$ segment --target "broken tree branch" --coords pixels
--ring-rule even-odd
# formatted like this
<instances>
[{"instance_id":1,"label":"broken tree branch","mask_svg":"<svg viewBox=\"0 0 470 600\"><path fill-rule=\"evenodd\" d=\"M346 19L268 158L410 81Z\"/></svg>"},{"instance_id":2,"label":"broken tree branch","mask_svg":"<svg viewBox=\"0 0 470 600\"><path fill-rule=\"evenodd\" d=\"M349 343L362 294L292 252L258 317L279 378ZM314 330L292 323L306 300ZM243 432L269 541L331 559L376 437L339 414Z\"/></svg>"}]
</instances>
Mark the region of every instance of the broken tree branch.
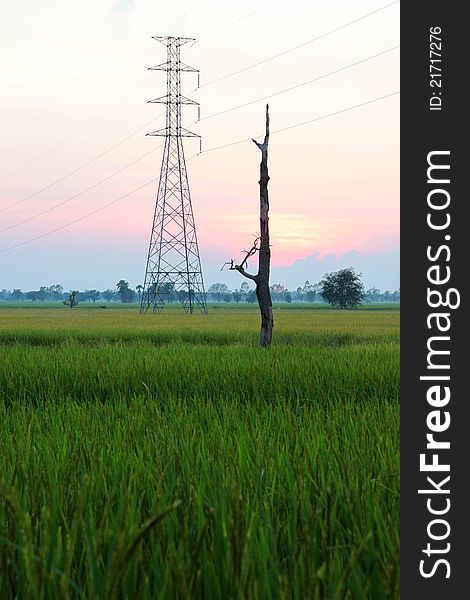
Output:
<instances>
[{"instance_id":1,"label":"broken tree branch","mask_svg":"<svg viewBox=\"0 0 470 600\"><path fill-rule=\"evenodd\" d=\"M231 266L230 270L236 270L242 274L245 277L256 282L257 284L257 275L253 275L249 273L240 265L234 265L233 268Z\"/></svg>"}]
</instances>

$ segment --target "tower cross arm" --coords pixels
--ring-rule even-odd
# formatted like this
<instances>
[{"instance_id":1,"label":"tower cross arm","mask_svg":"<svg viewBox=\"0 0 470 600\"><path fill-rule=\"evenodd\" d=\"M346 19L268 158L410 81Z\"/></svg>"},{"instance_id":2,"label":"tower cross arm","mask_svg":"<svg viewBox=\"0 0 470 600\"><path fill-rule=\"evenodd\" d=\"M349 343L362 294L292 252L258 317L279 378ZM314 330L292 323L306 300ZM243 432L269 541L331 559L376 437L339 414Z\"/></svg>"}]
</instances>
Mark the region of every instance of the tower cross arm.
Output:
<instances>
[{"instance_id":1,"label":"tower cross arm","mask_svg":"<svg viewBox=\"0 0 470 600\"><path fill-rule=\"evenodd\" d=\"M178 101L182 103L180 104L193 105L199 106L199 102L195 101L191 99L181 95Z\"/></svg>"},{"instance_id":2,"label":"tower cross arm","mask_svg":"<svg viewBox=\"0 0 470 600\"><path fill-rule=\"evenodd\" d=\"M168 70L170 66L168 62L166 62L164 63L150 67L148 67L148 70Z\"/></svg>"},{"instance_id":3,"label":"tower cross arm","mask_svg":"<svg viewBox=\"0 0 470 600\"><path fill-rule=\"evenodd\" d=\"M199 138L201 137L200 135L190 131L183 128L181 128L181 136L184 137L195 137Z\"/></svg>"},{"instance_id":4,"label":"tower cross arm","mask_svg":"<svg viewBox=\"0 0 470 600\"><path fill-rule=\"evenodd\" d=\"M180 70L184 72L192 72L199 73L199 70L192 67L181 62L180 65Z\"/></svg>"},{"instance_id":5,"label":"tower cross arm","mask_svg":"<svg viewBox=\"0 0 470 600\"><path fill-rule=\"evenodd\" d=\"M179 37L169 36L152 36L152 39L154 39L157 41L166 45L170 42L175 41L177 42L179 46L187 43L194 42L197 40L194 38Z\"/></svg>"}]
</instances>

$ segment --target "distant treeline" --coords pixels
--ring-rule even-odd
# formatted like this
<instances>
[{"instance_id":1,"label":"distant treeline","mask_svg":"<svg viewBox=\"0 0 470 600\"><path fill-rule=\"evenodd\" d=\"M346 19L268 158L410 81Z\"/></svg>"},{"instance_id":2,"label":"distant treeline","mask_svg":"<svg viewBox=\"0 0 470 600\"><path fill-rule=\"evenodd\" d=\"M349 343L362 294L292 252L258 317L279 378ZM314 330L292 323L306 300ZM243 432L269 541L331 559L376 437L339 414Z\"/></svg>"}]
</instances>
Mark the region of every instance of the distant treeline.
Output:
<instances>
[{"instance_id":1,"label":"distant treeline","mask_svg":"<svg viewBox=\"0 0 470 600\"><path fill-rule=\"evenodd\" d=\"M102 302L109 303L114 302L127 303L140 302L143 287L139 285L133 290L125 280L120 280L114 289L106 289L102 291L94 289L86 289L77 293L78 302ZM49 286L42 286L37 290L25 291L17 288L11 290L5 289L0 290L0 302L62 302L69 297L71 291L64 291L63 285L58 284ZM307 280L301 288L300 286L295 290L290 290L282 284L274 283L271 287L271 294L273 302L304 302L311 303L324 301L321 295L321 284L312 284ZM207 289L206 298L208 302L238 303L243 302L253 303L257 302L255 290L248 283L243 282L239 289L231 290L225 283L214 283ZM363 302L369 303L386 302L400 302L400 290L392 291L387 290L382 292L375 287L365 291ZM178 302L178 296L173 290L167 289L169 302Z\"/></svg>"},{"instance_id":2,"label":"distant treeline","mask_svg":"<svg viewBox=\"0 0 470 600\"><path fill-rule=\"evenodd\" d=\"M270 286L272 302L306 302L310 303L319 302L325 302L321 294L322 288L320 283L312 284L307 280L302 287L298 286L296 290L290 290L282 284L276 283ZM233 291L229 289L227 285L222 283L216 283L211 285L207 291L208 300L219 302L234 302L236 303L244 301L253 303L256 302L256 295L255 290L250 288L249 284L243 282L239 289ZM393 292L387 290L383 292L376 288L371 288L365 292L363 302L400 302L400 289Z\"/></svg>"}]
</instances>

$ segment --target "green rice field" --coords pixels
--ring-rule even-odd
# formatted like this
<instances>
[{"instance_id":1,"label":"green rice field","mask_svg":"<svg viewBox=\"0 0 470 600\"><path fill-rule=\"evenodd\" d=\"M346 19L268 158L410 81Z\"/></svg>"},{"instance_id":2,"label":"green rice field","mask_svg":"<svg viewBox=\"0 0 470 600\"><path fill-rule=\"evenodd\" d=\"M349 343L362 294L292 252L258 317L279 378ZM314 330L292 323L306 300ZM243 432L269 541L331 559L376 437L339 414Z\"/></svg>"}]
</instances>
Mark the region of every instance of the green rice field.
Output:
<instances>
[{"instance_id":1,"label":"green rice field","mask_svg":"<svg viewBox=\"0 0 470 600\"><path fill-rule=\"evenodd\" d=\"M207 314L188 315L171 308L159 315L140 315L135 308L0 308L0 599L285 599L399 599L399 309L342 311L298 306L275 308L273 347L258 349L259 313L251 307L219 305Z\"/></svg>"}]
</instances>

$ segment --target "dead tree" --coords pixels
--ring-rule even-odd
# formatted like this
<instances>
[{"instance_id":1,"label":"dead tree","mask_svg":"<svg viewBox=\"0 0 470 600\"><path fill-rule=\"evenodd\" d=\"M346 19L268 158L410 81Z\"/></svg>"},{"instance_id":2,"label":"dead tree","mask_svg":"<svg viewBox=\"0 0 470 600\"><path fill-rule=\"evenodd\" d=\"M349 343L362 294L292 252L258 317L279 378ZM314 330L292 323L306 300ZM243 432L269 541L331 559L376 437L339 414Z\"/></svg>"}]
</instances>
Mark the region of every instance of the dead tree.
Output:
<instances>
[{"instance_id":1,"label":"dead tree","mask_svg":"<svg viewBox=\"0 0 470 600\"><path fill-rule=\"evenodd\" d=\"M268 185L269 180L268 169L269 116L269 106L266 104L266 130L263 144L253 139L253 141L261 151L260 176L259 184L260 188L260 235L255 241L251 249L247 251L244 260L238 265L231 261L230 269L239 271L245 277L255 282L256 286L256 293L261 315L261 328L259 342L259 346L263 347L271 345L273 325L273 314L269 283L271 254L269 232L269 208ZM248 259L252 256L258 251L259 260L258 265L258 273L254 276L245 270Z\"/></svg>"}]
</instances>

